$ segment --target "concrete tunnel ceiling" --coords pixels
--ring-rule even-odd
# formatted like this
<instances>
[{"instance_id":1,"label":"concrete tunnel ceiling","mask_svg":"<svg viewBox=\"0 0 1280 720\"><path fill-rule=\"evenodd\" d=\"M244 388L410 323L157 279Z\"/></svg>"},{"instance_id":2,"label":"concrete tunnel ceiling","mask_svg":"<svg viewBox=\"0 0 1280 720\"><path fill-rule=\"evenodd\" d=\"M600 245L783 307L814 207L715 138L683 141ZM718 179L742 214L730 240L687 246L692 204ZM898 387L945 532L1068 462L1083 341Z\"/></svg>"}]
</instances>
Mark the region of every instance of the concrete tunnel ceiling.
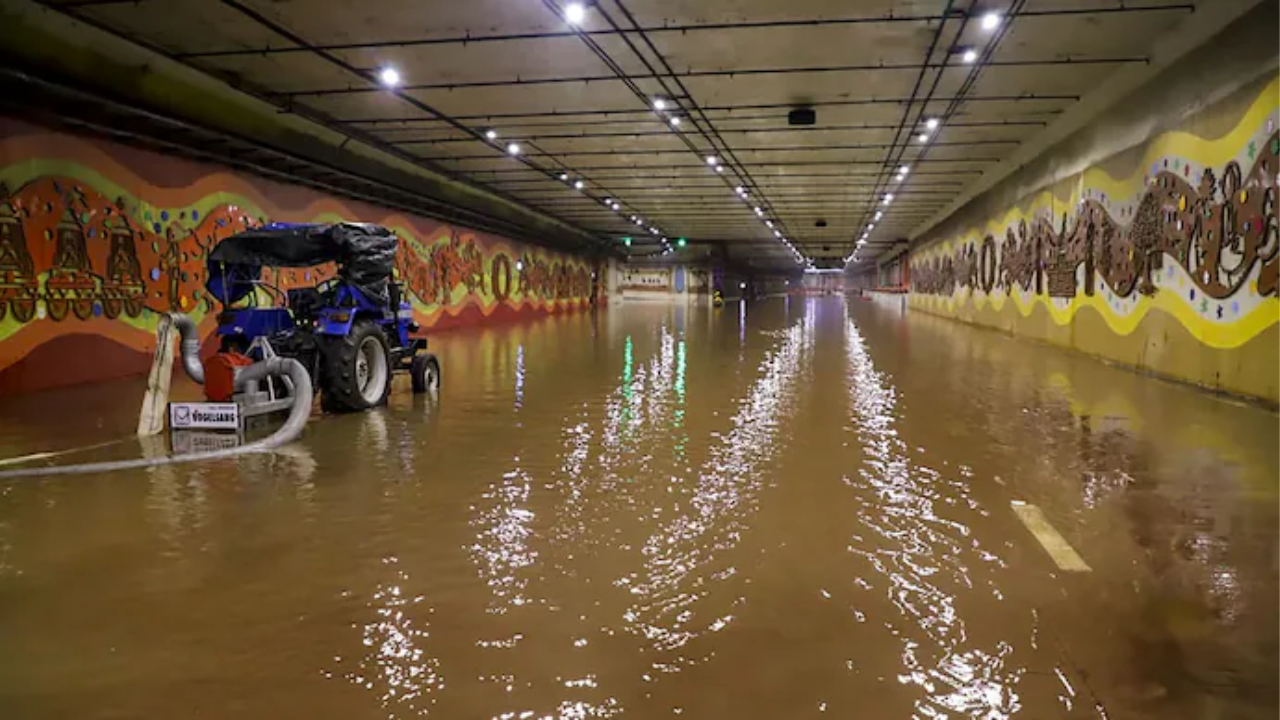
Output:
<instances>
[{"instance_id":1,"label":"concrete tunnel ceiling","mask_svg":"<svg viewBox=\"0 0 1280 720\"><path fill-rule=\"evenodd\" d=\"M580 4L547 0L471 0L464 2L316 0L64 0L45 3L162 51L289 107L326 117L337 127L396 148L617 244L632 236L632 255L654 255L683 237L691 244L720 243L734 260L781 271L809 261L828 268L867 262L894 246L1119 68L1146 61L1151 45L1203 3L1162 0L860 0L601 0ZM812 126L789 126L788 111L810 107L817 115ZM399 76L394 91L379 82L389 67Z\"/></svg>"}]
</instances>

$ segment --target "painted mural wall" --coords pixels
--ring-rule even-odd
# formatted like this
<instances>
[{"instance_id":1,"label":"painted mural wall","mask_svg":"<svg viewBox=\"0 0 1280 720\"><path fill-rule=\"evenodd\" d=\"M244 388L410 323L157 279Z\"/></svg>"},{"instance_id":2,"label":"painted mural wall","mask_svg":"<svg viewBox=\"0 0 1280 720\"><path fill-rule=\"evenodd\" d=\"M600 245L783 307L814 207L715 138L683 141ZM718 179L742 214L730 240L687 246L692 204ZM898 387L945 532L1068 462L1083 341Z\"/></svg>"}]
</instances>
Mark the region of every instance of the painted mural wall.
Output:
<instances>
[{"instance_id":1,"label":"painted mural wall","mask_svg":"<svg viewBox=\"0 0 1280 720\"><path fill-rule=\"evenodd\" d=\"M1277 402L1280 303L1277 299L1277 186L1280 169L1280 81L1273 76L1253 84L1187 120L1179 130L1151 138L1147 142L1028 197L982 225L915 250L910 260L910 307L1053 342L1183 381Z\"/></svg>"},{"instance_id":2,"label":"painted mural wall","mask_svg":"<svg viewBox=\"0 0 1280 720\"><path fill-rule=\"evenodd\" d=\"M160 314L176 310L193 315L210 334L214 327L215 303L204 291L205 259L214 244L243 229L274 221L301 222L352 220L382 224L396 232L401 243L396 272L409 289L416 319L425 329L441 329L577 309L587 306L593 289L593 269L586 261L484 233L207 165L0 118L0 395L146 372L154 349L154 333ZM264 272L264 278L282 288L313 285L333 275L333 267Z\"/></svg>"}]
</instances>

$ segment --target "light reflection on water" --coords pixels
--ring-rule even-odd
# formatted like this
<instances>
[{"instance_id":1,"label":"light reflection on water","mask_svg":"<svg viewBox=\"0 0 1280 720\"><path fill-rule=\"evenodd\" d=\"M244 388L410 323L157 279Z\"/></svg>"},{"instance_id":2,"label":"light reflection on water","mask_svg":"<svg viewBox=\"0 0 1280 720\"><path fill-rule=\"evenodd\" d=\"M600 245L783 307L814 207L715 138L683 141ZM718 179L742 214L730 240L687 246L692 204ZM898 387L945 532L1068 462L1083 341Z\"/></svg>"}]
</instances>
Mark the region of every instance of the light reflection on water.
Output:
<instances>
[{"instance_id":1,"label":"light reflection on water","mask_svg":"<svg viewBox=\"0 0 1280 720\"><path fill-rule=\"evenodd\" d=\"M335 656L335 666L345 679L357 686L375 694L389 718L421 716L437 701L436 695L446 687L438 658L428 652L425 646L430 635L423 615L430 615L430 610L423 612L423 596L408 596L406 588L410 579L407 573L399 568L397 557L386 557L382 562L394 570L395 579L390 583L378 584L367 605L374 611L377 619L361 626L362 644L366 649L353 670L342 670L351 660ZM324 676L332 678L334 671L327 671Z\"/></svg>"},{"instance_id":2,"label":"light reflection on water","mask_svg":"<svg viewBox=\"0 0 1280 720\"><path fill-rule=\"evenodd\" d=\"M316 420L301 444L237 462L0 489L0 708L18 717L184 717L195 686L218 683L207 714L214 717L477 718L743 717L1040 718L1122 696L1116 678L1136 677L1145 698L1161 690L1217 705L1165 703L1158 712L1107 711L1131 718L1274 717L1275 619L1275 417L1220 410L1187 391L1124 374L966 328L876 314L863 305L799 298L719 310L639 308L432 339L446 370L438 403L398 393L384 411ZM1006 508L1014 490L1044 509L1096 571L1066 582ZM1087 677L1060 655L1063 634L1079 635ZM0 436L13 424L0 406Z\"/></svg>"},{"instance_id":3,"label":"light reflection on water","mask_svg":"<svg viewBox=\"0 0 1280 720\"><path fill-rule=\"evenodd\" d=\"M966 525L942 517L946 506L960 505L981 515L987 514L969 495L969 483L949 479L936 471L912 462L895 426L895 389L874 366L857 325L850 319L845 328L851 431L866 455L862 468L844 481L857 492L859 533L852 536L848 551L864 558L881 577L864 579L866 589L883 593L902 615L900 621L885 619L888 628L904 621L913 631L902 634L902 664L898 681L923 691L915 707L920 716L941 718L953 713L993 720L1010 717L1021 709L1016 687L1026 668L1006 665L1013 648L1004 640L987 649L971 645L954 591L974 588L968 557L1003 568L998 556L985 550Z\"/></svg>"},{"instance_id":4,"label":"light reflection on water","mask_svg":"<svg viewBox=\"0 0 1280 720\"><path fill-rule=\"evenodd\" d=\"M734 567L722 567L719 557L737 545L755 510L766 477L762 467L774 456L780 430L793 408L795 387L813 340L812 317L776 333L778 344L766 354L758 369L759 376L740 403L730 421L731 429L713 440L708 459L693 478L686 507L678 509L676 517L663 522L643 543L644 569L618 579L637 599L624 614L627 631L644 638L666 658L654 663L654 670L670 673L697 661L693 653L670 656L696 638L723 630L733 621L733 613L708 616L698 614L697 602L714 591L714 584L735 574Z\"/></svg>"}]
</instances>

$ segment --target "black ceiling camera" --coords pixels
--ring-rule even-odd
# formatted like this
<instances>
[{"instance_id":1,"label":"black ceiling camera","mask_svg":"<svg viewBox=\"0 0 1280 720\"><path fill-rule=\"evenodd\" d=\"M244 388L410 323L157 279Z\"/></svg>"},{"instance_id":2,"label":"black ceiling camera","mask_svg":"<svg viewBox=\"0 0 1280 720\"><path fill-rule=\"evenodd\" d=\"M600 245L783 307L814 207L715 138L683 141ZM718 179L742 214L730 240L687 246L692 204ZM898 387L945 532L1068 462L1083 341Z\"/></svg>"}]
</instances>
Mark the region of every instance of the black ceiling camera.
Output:
<instances>
[{"instance_id":1,"label":"black ceiling camera","mask_svg":"<svg viewBox=\"0 0 1280 720\"><path fill-rule=\"evenodd\" d=\"M811 108L795 108L790 111L788 115L788 124L794 126L813 126L816 122L816 112Z\"/></svg>"}]
</instances>

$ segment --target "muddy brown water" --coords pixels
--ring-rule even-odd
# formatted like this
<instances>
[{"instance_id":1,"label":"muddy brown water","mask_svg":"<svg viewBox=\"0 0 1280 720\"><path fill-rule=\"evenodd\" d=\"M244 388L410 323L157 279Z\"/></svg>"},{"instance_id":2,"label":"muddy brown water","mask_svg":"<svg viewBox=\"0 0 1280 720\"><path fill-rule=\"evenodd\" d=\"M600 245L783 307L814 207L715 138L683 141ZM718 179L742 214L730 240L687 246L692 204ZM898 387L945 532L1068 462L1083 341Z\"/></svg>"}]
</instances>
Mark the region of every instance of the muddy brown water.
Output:
<instances>
[{"instance_id":1,"label":"muddy brown water","mask_svg":"<svg viewBox=\"0 0 1280 720\"><path fill-rule=\"evenodd\" d=\"M696 718L1274 718L1277 714L1277 415L1040 345L918 314L902 316L857 300L792 298L710 309L645 306L437 336L445 380L437 403L398 390L385 410L313 420L303 440L274 455L140 472L7 483L0 487L0 718L585 718L682 716ZM136 423L140 383L125 381L2 401L0 458L127 437ZM1034 505L1090 570L1063 572L1010 503ZM141 450L130 441L60 458L60 462L133 456Z\"/></svg>"}]
</instances>

